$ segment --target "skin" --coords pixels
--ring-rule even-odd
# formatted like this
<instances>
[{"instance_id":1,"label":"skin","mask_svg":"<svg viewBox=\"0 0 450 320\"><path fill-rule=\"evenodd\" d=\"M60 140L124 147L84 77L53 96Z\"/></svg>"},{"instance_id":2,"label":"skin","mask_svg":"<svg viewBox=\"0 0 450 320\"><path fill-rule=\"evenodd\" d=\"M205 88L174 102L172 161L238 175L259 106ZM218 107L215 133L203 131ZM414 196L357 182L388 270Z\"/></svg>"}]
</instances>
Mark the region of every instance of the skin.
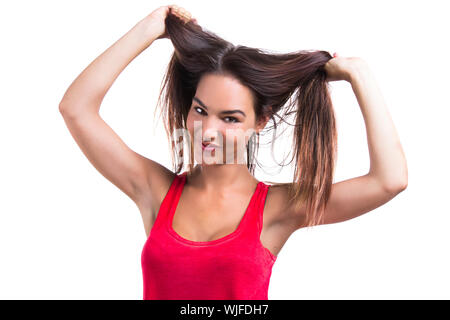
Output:
<instances>
[{"instance_id":1,"label":"skin","mask_svg":"<svg viewBox=\"0 0 450 320\"><path fill-rule=\"evenodd\" d=\"M250 90L231 77L219 75L205 75L199 82L195 96L205 105L207 109L198 102L193 100L187 119L187 128L191 136L194 137L194 122L197 121L202 124L201 136L203 139L195 142L200 150L202 140L218 144L224 148L222 163L203 164L201 154L196 159L200 163L188 178L176 209L173 221L173 227L176 232L183 237L194 241L208 241L217 239L234 231L238 225L259 181L254 178L248 170L246 164L226 163L227 146L226 141L230 141L236 145L238 140L236 136L229 137L226 130L239 130L245 132L251 129L257 133L264 128L269 118L257 120L253 107L253 99ZM222 115L223 110L241 110L245 115L238 113ZM237 148L233 148L232 152L237 160ZM243 140L248 143L248 137L243 136Z\"/></svg>"},{"instance_id":2,"label":"skin","mask_svg":"<svg viewBox=\"0 0 450 320\"><path fill-rule=\"evenodd\" d=\"M187 22L191 16L187 11L181 8L173 11L168 5L157 9L143 19L87 66L68 88L59 105L59 110L71 134L86 157L99 172L133 200L139 209L147 236L150 232L161 204L174 178L174 173L160 164L131 150L101 117L99 111L103 98L118 76L128 64L154 41L165 37L164 19L169 14L173 14ZM377 208L391 199L407 187L407 171L406 160L396 130L375 79L368 66L362 59L336 56L324 66L330 81L349 81L356 97L365 122L370 156L370 171L366 174L333 184L330 199L323 224L345 221ZM202 163L188 179L175 212L173 227L178 234L192 241L208 241L220 238L234 231L239 223L257 184L244 165L234 164L218 164L206 165ZM217 138L215 133L220 132L228 139L226 129L233 125L259 130L265 126L266 118L261 122L256 121L249 90L230 77L205 76L200 83L196 93L208 108L207 116L197 115L192 104L188 119L188 130L193 130L193 120L200 120L203 124L203 130L212 129L211 133L204 131L205 140ZM305 215L304 207L296 210L286 205L287 184L269 188L264 209L263 228L260 242L276 256L291 234L303 226ZM220 115L221 111L237 107L248 115L240 124L227 123Z\"/></svg>"},{"instance_id":3,"label":"skin","mask_svg":"<svg viewBox=\"0 0 450 320\"><path fill-rule=\"evenodd\" d=\"M191 136L194 137L194 122L201 125L197 141L194 142L199 152L193 152L199 164L192 180L200 184L205 191L226 191L242 181L247 185L252 185L255 181L254 177L249 172L245 163L237 163L238 157L238 147L243 155L250 136L243 133L248 132L260 132L265 126L269 118L257 120L253 107L253 100L250 90L231 77L219 75L204 75L200 81L194 98L198 98L200 100L193 99L187 119L187 128ZM202 158L201 141L217 144L221 147L212 152L204 151ZM220 113L229 110L238 110L244 113L222 114ZM205 163L206 158L215 160L211 164ZM242 143L238 144L240 138Z\"/></svg>"}]
</instances>

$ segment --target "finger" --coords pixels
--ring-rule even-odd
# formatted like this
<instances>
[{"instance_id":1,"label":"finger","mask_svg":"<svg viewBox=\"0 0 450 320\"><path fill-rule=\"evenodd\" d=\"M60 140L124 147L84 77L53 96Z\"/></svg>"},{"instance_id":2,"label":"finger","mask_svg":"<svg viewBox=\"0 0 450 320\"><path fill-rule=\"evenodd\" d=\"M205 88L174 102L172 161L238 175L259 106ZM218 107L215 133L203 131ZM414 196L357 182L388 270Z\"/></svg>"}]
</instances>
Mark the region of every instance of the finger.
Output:
<instances>
[{"instance_id":1,"label":"finger","mask_svg":"<svg viewBox=\"0 0 450 320\"><path fill-rule=\"evenodd\" d=\"M181 17L187 22L191 20L192 16L192 14L186 10L184 8L181 12Z\"/></svg>"},{"instance_id":2,"label":"finger","mask_svg":"<svg viewBox=\"0 0 450 320\"><path fill-rule=\"evenodd\" d=\"M181 7L175 6L172 7L173 13L175 15L182 20L184 20L186 23L190 21L192 16L187 10Z\"/></svg>"},{"instance_id":3,"label":"finger","mask_svg":"<svg viewBox=\"0 0 450 320\"><path fill-rule=\"evenodd\" d=\"M186 16L188 12L184 8L176 6L174 6L173 9L175 14L179 16L183 16L182 17Z\"/></svg>"},{"instance_id":4,"label":"finger","mask_svg":"<svg viewBox=\"0 0 450 320\"><path fill-rule=\"evenodd\" d=\"M170 13L174 14L176 9L177 9L177 6L175 5L171 5L169 6L170 12Z\"/></svg>"},{"instance_id":5,"label":"finger","mask_svg":"<svg viewBox=\"0 0 450 320\"><path fill-rule=\"evenodd\" d=\"M181 8L180 7L176 5L172 5L171 8L171 13L176 16L179 16L181 12Z\"/></svg>"}]
</instances>

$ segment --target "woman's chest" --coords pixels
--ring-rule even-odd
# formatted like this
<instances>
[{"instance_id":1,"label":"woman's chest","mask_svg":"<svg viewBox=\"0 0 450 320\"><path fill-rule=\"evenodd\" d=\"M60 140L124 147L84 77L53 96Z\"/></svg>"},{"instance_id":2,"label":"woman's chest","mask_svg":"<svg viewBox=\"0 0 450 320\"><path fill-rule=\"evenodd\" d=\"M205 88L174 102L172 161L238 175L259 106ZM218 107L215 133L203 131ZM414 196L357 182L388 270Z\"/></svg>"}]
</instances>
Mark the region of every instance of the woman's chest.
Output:
<instances>
[{"instance_id":1,"label":"woman's chest","mask_svg":"<svg viewBox=\"0 0 450 320\"><path fill-rule=\"evenodd\" d=\"M259 236L259 240L263 247L270 251L275 257L280 252L283 246L294 230L289 225L283 221L283 205L284 199L276 189L274 193L268 192L267 196L261 207L262 212L249 212L249 209L254 210L255 206L249 207L252 204L244 197L238 196L220 201L208 201L204 199L185 198L181 198L169 223L171 223L171 229L179 236L190 241L203 242L214 241L234 234L241 228L245 227L250 228L252 227L257 228L256 223L258 218L261 224L261 232ZM245 215L249 216L251 214L255 214L257 219L252 220L248 219L247 221L256 225L242 225Z\"/></svg>"},{"instance_id":2,"label":"woman's chest","mask_svg":"<svg viewBox=\"0 0 450 320\"><path fill-rule=\"evenodd\" d=\"M234 199L209 200L189 198L181 199L169 221L173 230L182 237L191 241L204 242L217 240L234 232L238 229L245 215L248 214L249 204L244 198L238 197Z\"/></svg>"}]
</instances>

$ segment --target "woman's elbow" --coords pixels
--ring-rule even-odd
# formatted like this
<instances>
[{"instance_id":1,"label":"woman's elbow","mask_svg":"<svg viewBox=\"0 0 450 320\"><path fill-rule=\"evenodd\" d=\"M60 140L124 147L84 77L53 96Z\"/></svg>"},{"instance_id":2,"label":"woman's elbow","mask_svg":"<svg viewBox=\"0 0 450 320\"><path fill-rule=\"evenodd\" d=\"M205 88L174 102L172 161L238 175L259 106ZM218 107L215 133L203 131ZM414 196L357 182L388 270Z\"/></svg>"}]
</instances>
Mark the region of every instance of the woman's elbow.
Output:
<instances>
[{"instance_id":1,"label":"woman's elbow","mask_svg":"<svg viewBox=\"0 0 450 320\"><path fill-rule=\"evenodd\" d=\"M385 185L385 190L389 193L397 194L403 191L407 188L408 182L407 177L403 179L402 180L390 182L390 183Z\"/></svg>"}]
</instances>

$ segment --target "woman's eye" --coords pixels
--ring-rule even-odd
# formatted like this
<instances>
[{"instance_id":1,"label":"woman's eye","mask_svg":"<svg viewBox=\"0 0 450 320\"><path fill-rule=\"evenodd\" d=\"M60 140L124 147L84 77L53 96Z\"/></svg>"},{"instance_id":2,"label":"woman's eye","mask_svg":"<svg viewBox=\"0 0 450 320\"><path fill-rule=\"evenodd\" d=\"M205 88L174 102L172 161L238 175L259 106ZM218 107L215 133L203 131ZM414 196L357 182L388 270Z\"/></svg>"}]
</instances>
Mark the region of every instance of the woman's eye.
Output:
<instances>
[{"instance_id":1,"label":"woman's eye","mask_svg":"<svg viewBox=\"0 0 450 320\"><path fill-rule=\"evenodd\" d=\"M226 117L223 119L225 119L224 121L228 123L236 123L240 121L237 118L233 117ZM199 107L194 107L194 110L198 113L203 115L204 110ZM228 119L230 120L227 120Z\"/></svg>"},{"instance_id":2,"label":"woman's eye","mask_svg":"<svg viewBox=\"0 0 450 320\"><path fill-rule=\"evenodd\" d=\"M231 119L231 121L225 121L228 122L235 123L239 122L236 118L232 117L225 117L225 119Z\"/></svg>"},{"instance_id":3,"label":"woman's eye","mask_svg":"<svg viewBox=\"0 0 450 320\"><path fill-rule=\"evenodd\" d=\"M194 107L194 110L196 110L196 112L202 114L203 111L204 110L198 107ZM201 111L198 111L199 110Z\"/></svg>"}]
</instances>

